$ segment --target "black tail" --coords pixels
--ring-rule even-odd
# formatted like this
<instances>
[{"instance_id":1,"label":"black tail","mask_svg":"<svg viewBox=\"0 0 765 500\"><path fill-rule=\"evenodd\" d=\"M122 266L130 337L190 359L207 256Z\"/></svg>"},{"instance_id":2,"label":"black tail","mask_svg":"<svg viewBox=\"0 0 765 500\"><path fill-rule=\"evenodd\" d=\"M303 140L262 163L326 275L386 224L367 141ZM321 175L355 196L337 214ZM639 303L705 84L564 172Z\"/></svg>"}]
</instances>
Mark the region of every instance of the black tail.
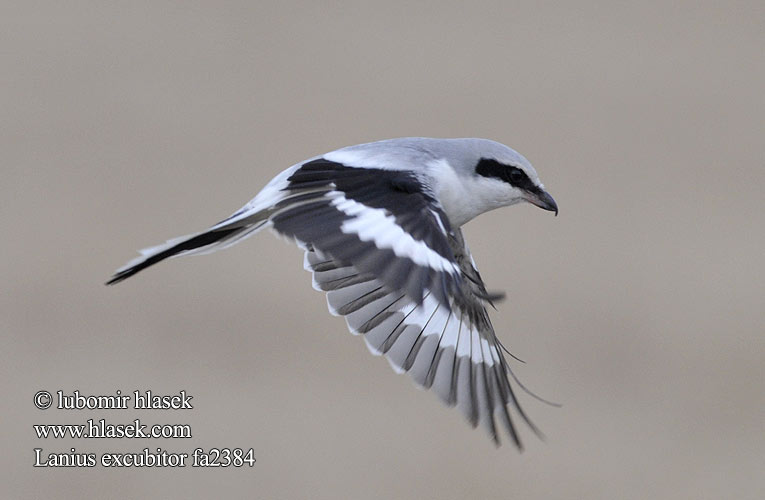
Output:
<instances>
[{"instance_id":1,"label":"black tail","mask_svg":"<svg viewBox=\"0 0 765 500\"><path fill-rule=\"evenodd\" d=\"M240 225L239 227L209 231L190 238L179 243L167 249L148 257L132 266L118 272L105 284L110 285L116 284L153 265L161 261L174 256L182 252L196 249L207 246L220 241L230 236L234 233L242 231L244 228Z\"/></svg>"}]
</instances>

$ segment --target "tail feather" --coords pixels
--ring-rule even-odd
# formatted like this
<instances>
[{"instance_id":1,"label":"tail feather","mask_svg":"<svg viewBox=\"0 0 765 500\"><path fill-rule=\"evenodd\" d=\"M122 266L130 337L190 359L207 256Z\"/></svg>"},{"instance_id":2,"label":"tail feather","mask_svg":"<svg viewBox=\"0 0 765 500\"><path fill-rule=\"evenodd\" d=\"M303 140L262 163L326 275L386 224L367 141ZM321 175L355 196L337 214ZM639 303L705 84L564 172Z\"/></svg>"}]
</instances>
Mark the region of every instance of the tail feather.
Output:
<instances>
[{"instance_id":1,"label":"tail feather","mask_svg":"<svg viewBox=\"0 0 765 500\"><path fill-rule=\"evenodd\" d=\"M206 247L229 237L235 233L247 228L238 227L229 229L213 230L190 237L183 237L182 241L172 240L165 244L160 246L147 249L141 252L143 255L136 260L138 261L132 261L127 265L116 272L105 284L110 285L118 283L151 266L161 261L179 254L185 252Z\"/></svg>"},{"instance_id":2,"label":"tail feather","mask_svg":"<svg viewBox=\"0 0 765 500\"><path fill-rule=\"evenodd\" d=\"M157 246L140 250L141 255L116 271L106 284L111 285L118 283L151 266L168 258L183 255L198 255L212 252L226 248L252 235L267 225L274 214L293 205L301 203L306 194L315 195L311 193L294 193L286 191L289 176L301 165L297 164L284 171L269 182L258 195L235 213L203 232L176 238Z\"/></svg>"}]
</instances>

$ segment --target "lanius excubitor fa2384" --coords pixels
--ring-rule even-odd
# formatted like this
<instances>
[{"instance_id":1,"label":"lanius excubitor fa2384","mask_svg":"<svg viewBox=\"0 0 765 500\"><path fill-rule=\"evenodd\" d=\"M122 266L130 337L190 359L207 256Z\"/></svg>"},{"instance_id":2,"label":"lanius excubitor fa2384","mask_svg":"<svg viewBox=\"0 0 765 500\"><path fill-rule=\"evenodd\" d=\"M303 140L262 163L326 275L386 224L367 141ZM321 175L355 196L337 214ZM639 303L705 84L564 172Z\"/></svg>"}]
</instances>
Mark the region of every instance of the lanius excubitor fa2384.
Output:
<instances>
[{"instance_id":1,"label":"lanius excubitor fa2384","mask_svg":"<svg viewBox=\"0 0 765 500\"><path fill-rule=\"evenodd\" d=\"M499 440L495 418L501 422L517 446L522 446L510 413L511 408L538 433L518 403L507 374L512 375L485 308L495 297L487 292L459 227L483 212L525 201L549 211L559 212L555 200L548 194L531 164L515 150L491 140L472 138L453 139L399 138L343 148L296 164L276 176L252 200L234 214L203 232L169 240L164 244L140 251L142 255L118 270L107 284L115 284L166 258L212 252L233 245L266 227L294 240L305 251L304 268L313 273L313 288L326 292L330 313L345 316L350 332L363 335L369 349L376 355L384 354L396 372L408 372L419 387L432 389L448 405L457 405L473 426L483 425L497 444Z\"/></svg>"}]
</instances>

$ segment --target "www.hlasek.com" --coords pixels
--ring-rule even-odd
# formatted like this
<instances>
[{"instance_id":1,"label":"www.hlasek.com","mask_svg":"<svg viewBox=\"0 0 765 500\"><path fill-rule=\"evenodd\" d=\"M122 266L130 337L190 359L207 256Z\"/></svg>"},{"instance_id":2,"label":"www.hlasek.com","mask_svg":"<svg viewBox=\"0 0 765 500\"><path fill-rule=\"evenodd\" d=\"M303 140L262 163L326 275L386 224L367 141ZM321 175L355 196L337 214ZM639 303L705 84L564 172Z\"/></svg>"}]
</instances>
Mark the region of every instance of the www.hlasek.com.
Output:
<instances>
[{"instance_id":1,"label":"www.hlasek.com","mask_svg":"<svg viewBox=\"0 0 765 500\"><path fill-rule=\"evenodd\" d=\"M46 438L60 439L69 437L77 439L94 439L105 438L118 439L125 438L129 439L154 438L191 438L191 426L187 424L157 424L149 426L141 423L140 419L135 419L131 424L111 424L102 419L97 422L89 418L85 424L34 424L33 427L37 438L41 439Z\"/></svg>"},{"instance_id":2,"label":"www.hlasek.com","mask_svg":"<svg viewBox=\"0 0 765 500\"><path fill-rule=\"evenodd\" d=\"M106 452L101 454L78 451L72 446L67 452L51 452L42 448L34 448L34 467L94 467L98 465L105 467L184 467L188 465L195 467L253 467L256 460L253 449L231 448L196 448L189 453L169 451L159 447L154 449L147 447L138 452ZM193 410L191 402L193 398L184 391L171 395L157 395L148 390L144 392L138 391L124 395L118 390L114 395L84 395L76 390L69 395L60 390L54 395L47 391L38 391L34 397L34 405L41 410L52 408L69 413L73 410L85 411L90 410ZM191 425L187 424L144 424L138 418L129 423L111 423L103 419L96 420L90 417L84 424L33 424L36 439L192 439Z\"/></svg>"}]
</instances>

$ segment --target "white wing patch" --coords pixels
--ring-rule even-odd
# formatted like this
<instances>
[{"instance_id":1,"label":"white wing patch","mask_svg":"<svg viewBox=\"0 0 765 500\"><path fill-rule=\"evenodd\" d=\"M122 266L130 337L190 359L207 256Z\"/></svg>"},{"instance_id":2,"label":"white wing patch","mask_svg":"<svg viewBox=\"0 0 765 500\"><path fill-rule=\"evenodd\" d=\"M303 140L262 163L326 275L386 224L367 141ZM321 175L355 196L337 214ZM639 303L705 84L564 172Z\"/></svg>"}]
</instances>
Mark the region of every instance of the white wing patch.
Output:
<instances>
[{"instance_id":1,"label":"white wing patch","mask_svg":"<svg viewBox=\"0 0 765 500\"><path fill-rule=\"evenodd\" d=\"M459 273L459 267L430 248L426 243L416 240L396 223L395 218L382 209L372 208L356 201L347 199L341 192L333 191L327 195L332 198L332 205L336 208L352 218L343 222L340 229L345 234L356 234L361 241L374 243L378 249L391 249L396 256L408 258L418 265L425 266L437 271L443 271L455 275ZM439 224L443 227L439 218L435 217Z\"/></svg>"}]
</instances>

